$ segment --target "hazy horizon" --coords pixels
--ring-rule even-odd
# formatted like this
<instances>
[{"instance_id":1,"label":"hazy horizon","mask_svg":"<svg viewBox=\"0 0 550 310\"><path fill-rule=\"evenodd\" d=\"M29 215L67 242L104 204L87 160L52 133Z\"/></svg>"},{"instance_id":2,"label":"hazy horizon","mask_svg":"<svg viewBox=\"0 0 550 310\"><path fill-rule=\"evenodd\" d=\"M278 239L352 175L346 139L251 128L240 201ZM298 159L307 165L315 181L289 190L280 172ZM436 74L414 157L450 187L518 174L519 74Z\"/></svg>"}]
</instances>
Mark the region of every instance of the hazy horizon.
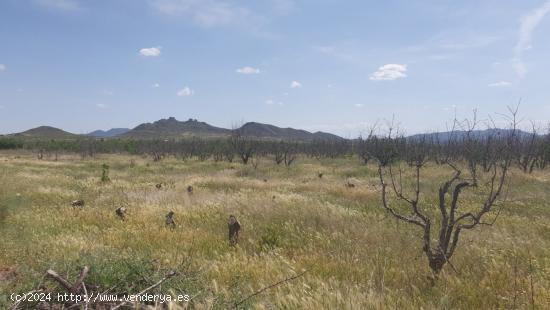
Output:
<instances>
[{"instance_id":1,"label":"hazy horizon","mask_svg":"<svg viewBox=\"0 0 550 310\"><path fill-rule=\"evenodd\" d=\"M375 124L394 117L407 134L445 130L446 124L455 117L468 117L475 108L480 118L506 112L506 107L522 101L520 112L529 128L528 119L544 129L550 120L548 81L550 41L544 38L550 29L550 1L426 1L419 3L401 0L383 2L322 0L318 1L278 0L251 1L209 0L120 0L116 1L50 0L7 0L0 3L0 134L14 133L45 125L80 134L100 129L127 128L173 116L180 120L197 119L218 127L231 128L233 124L251 121L311 131L323 131L346 137L356 137Z\"/></svg>"}]
</instances>

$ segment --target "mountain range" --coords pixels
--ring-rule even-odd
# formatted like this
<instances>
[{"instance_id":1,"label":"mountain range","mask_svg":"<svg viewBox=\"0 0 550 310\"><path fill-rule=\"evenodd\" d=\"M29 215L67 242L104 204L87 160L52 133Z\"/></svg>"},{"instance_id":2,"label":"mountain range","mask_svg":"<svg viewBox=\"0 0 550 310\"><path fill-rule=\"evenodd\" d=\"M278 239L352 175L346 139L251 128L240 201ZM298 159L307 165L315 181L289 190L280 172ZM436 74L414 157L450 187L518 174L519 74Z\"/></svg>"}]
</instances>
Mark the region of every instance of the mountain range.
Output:
<instances>
[{"instance_id":1,"label":"mountain range","mask_svg":"<svg viewBox=\"0 0 550 310\"><path fill-rule=\"evenodd\" d=\"M452 131L429 133L425 133L412 135L407 137L408 139L415 140L426 138L429 142L430 141L438 140L442 142L447 142L450 140L454 141L463 139L468 136L468 131L460 130ZM490 136L494 138L503 138L510 135L512 133L512 129L489 128L489 129L478 130L474 130L469 133L472 138L476 140L485 138ZM532 136L532 133L520 130L516 130L516 136L521 139L526 139Z\"/></svg>"},{"instance_id":2,"label":"mountain range","mask_svg":"<svg viewBox=\"0 0 550 310\"><path fill-rule=\"evenodd\" d=\"M137 139L172 138L181 138L197 136L200 137L225 137L231 135L232 130L213 126L207 123L192 119L185 121L179 121L173 117L156 121L152 123L144 123L139 125L132 129L124 128L115 128L108 130L97 130L83 135L79 135L67 132L60 129L48 126L42 126L22 132L8 135L10 136L33 139L74 139L87 137L108 138ZM253 122L249 122L237 129L243 135L263 139L288 139L304 141L319 140L340 140L344 138L332 134L318 131L313 133L304 130L289 128L283 128L272 125Z\"/></svg>"},{"instance_id":3,"label":"mountain range","mask_svg":"<svg viewBox=\"0 0 550 310\"><path fill-rule=\"evenodd\" d=\"M195 119L190 119L186 121L179 121L173 117L166 119L162 119L152 123L147 123L141 124L129 131L121 135L120 137L127 138L156 138L160 137L165 138L172 138L192 136L200 136L217 137L231 135L231 130L213 126Z\"/></svg>"},{"instance_id":4,"label":"mountain range","mask_svg":"<svg viewBox=\"0 0 550 310\"><path fill-rule=\"evenodd\" d=\"M29 139L76 139L89 137L104 138L137 139L173 139L191 137L228 137L234 130L212 126L207 123L192 119L185 121L179 121L173 117L149 123L143 123L132 129L126 128L115 128L108 130L98 130L82 135L70 133L54 127L42 126L18 133L8 135L8 136ZM344 140L339 136L324 132L311 132L299 129L278 127L273 125L254 122L249 122L236 129L243 135L260 139L308 141L317 140ZM452 139L460 139L466 135L466 131L456 131L452 133L448 132L425 133L408 136L408 139L428 138L429 140L436 138L443 142ZM472 135L477 138L481 138L489 136L503 136L509 133L509 129L488 129L472 131ZM521 138L528 138L532 134L518 129L517 135Z\"/></svg>"}]
</instances>

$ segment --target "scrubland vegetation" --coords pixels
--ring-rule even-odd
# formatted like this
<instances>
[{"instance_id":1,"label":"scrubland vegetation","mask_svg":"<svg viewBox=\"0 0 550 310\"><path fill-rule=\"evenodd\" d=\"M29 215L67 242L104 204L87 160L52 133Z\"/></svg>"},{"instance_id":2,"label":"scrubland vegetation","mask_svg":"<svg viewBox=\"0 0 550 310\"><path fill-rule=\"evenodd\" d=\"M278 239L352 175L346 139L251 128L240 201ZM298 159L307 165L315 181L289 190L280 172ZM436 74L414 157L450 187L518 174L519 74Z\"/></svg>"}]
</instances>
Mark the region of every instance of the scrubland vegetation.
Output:
<instances>
[{"instance_id":1,"label":"scrubland vegetation","mask_svg":"<svg viewBox=\"0 0 550 310\"><path fill-rule=\"evenodd\" d=\"M378 309L399 308L450 309L525 308L546 309L550 307L550 177L548 170L535 169L528 174L516 163L510 167L506 184L506 201L489 212L487 221L498 218L492 226L482 225L463 231L455 253L435 277L423 251L422 228L398 220L383 208L380 197L379 164L374 160L363 161L359 153L340 156L300 156L290 165L277 164L270 156L254 156L251 163L244 165L238 158L233 162L196 157L160 156L147 152L142 155L95 154L92 158L64 152L38 160L35 151L13 150L0 153L0 308L10 307L9 293L26 292L42 287L50 291L64 291L43 274L49 268L70 279L75 279L84 265L91 268L85 282L89 291L137 293L174 270L178 274L150 292L173 294L186 293L192 298L189 303L171 304L172 308L216 309L239 308L266 309ZM423 212L437 216L438 188L453 175L449 168L431 161L424 163L420 183ZM243 225L238 245L230 246L227 237L227 218L232 213ZM483 186L460 195L461 208L474 208L484 201ZM165 228L164 217L168 211L175 211L176 229ZM404 186L414 185L412 174L403 171ZM114 212L121 205L128 210L123 222ZM84 208L71 207L71 200L85 200ZM468 162L461 159L458 166L468 170ZM186 191L189 185L193 185L192 195Z\"/></svg>"}]
</instances>

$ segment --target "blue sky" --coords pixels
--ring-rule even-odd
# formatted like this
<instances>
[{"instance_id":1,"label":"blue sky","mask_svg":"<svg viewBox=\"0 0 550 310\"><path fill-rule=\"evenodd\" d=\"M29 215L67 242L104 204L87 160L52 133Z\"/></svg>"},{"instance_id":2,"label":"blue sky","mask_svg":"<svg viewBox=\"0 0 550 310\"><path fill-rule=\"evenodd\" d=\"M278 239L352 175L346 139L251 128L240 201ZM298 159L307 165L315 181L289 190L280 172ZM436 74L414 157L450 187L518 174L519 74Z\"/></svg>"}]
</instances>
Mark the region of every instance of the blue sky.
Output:
<instances>
[{"instance_id":1,"label":"blue sky","mask_svg":"<svg viewBox=\"0 0 550 310\"><path fill-rule=\"evenodd\" d=\"M406 133L445 129L445 124L455 116L469 116L474 107L482 119L522 100L521 115L543 127L550 122L550 0L466 0L462 1L440 0L405 1L279 0L236 1L219 0L1 0L0 5L0 133L17 132L41 125L50 125L77 133L114 127L129 127L171 116L181 119L195 118L222 127L229 127L249 120L312 130L322 130L353 138L375 123L394 117Z\"/></svg>"}]
</instances>

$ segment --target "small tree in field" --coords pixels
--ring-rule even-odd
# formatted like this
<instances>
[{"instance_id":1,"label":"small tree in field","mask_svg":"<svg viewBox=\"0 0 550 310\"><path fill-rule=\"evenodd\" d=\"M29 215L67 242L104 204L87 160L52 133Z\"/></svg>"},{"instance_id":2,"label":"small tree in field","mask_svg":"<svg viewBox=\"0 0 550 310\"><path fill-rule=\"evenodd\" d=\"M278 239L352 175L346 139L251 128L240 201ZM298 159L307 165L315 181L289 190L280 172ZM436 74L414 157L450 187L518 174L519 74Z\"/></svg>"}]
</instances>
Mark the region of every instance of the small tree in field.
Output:
<instances>
[{"instance_id":1,"label":"small tree in field","mask_svg":"<svg viewBox=\"0 0 550 310\"><path fill-rule=\"evenodd\" d=\"M104 163L102 166L102 171L101 182L105 183L110 181L109 174L109 167L108 165Z\"/></svg>"},{"instance_id":2,"label":"small tree in field","mask_svg":"<svg viewBox=\"0 0 550 310\"><path fill-rule=\"evenodd\" d=\"M272 143L271 151L274 155L274 159L277 165L283 164L288 167L296 160L298 151L298 143L289 139L288 141L280 141Z\"/></svg>"},{"instance_id":3,"label":"small tree in field","mask_svg":"<svg viewBox=\"0 0 550 310\"><path fill-rule=\"evenodd\" d=\"M243 164L247 165L249 161L255 153L257 149L257 141L250 137L244 135L241 128L237 128L232 130L231 139L231 144L234 151L241 160Z\"/></svg>"},{"instance_id":4,"label":"small tree in field","mask_svg":"<svg viewBox=\"0 0 550 310\"><path fill-rule=\"evenodd\" d=\"M428 259L429 267L437 275L449 261L457 249L462 232L483 225L492 225L497 219L500 209L490 221L485 221L499 200L503 198L504 187L513 157L512 148L516 139L516 110L510 110L512 126L505 136L480 138L474 135L475 121L466 123L466 129L458 136L454 129L461 124L456 120L450 135L443 142L441 138L431 139L425 137L417 139L408 139L392 136L392 131L385 137L371 137L369 152L378 163L378 175L381 186L381 198L383 208L397 219L418 226L422 232L422 249ZM451 175L440 184L438 191L434 194L437 203L433 204L423 197L425 189L422 182L424 168L431 163L437 163L448 168ZM481 202L471 205L464 204L460 198L467 191L482 197ZM478 163L485 161L486 169Z\"/></svg>"},{"instance_id":5,"label":"small tree in field","mask_svg":"<svg viewBox=\"0 0 550 310\"><path fill-rule=\"evenodd\" d=\"M370 153L370 147L369 143L373 141L373 137L375 128L376 128L377 124L374 124L371 128L369 133L366 138L363 138L362 135L358 138L355 144L355 151L360 159L364 165L367 165L372 158L372 156Z\"/></svg>"},{"instance_id":6,"label":"small tree in field","mask_svg":"<svg viewBox=\"0 0 550 310\"><path fill-rule=\"evenodd\" d=\"M297 154L298 146L296 142L289 141L285 143L284 152L284 162L285 166L289 167L296 159L297 158Z\"/></svg>"}]
</instances>

